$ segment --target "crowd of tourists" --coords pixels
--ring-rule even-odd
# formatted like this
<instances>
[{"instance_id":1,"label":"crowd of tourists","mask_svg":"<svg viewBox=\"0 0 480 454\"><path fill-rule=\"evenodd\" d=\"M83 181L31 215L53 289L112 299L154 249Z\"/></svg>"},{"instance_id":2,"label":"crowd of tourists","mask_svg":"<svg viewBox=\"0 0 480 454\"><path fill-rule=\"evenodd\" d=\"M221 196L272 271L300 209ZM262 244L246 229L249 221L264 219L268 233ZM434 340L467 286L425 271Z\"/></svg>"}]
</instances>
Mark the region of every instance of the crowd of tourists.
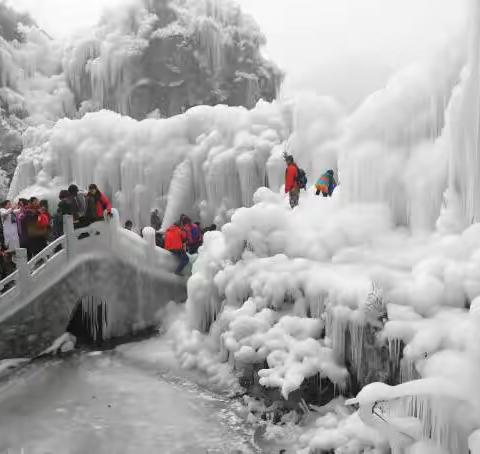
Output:
<instances>
[{"instance_id":1,"label":"crowd of tourists","mask_svg":"<svg viewBox=\"0 0 480 454\"><path fill-rule=\"evenodd\" d=\"M15 270L15 264L13 259L16 249L23 248L27 250L27 256L29 260L43 250L48 244L63 234L63 215L72 215L75 228L85 227L94 222L104 219L104 215L111 216L112 207L110 201L99 189L96 184L91 184L86 191L80 191L76 185L72 184L69 188L60 191L58 206L54 213L49 212L49 205L47 200L40 200L36 197L18 199L15 203L9 200L3 201L0 205L0 278L4 278Z\"/></svg>"},{"instance_id":2,"label":"crowd of tourists","mask_svg":"<svg viewBox=\"0 0 480 454\"><path fill-rule=\"evenodd\" d=\"M13 257L16 249L20 247L27 249L28 257L31 258L42 250L47 245L49 237L51 219L48 210L48 202L45 200L39 200L36 196L29 199L21 198L15 204L8 200L3 201L0 205L0 240L1 244L0 253L0 273L2 278L11 273L15 268Z\"/></svg>"},{"instance_id":3,"label":"crowd of tourists","mask_svg":"<svg viewBox=\"0 0 480 454\"><path fill-rule=\"evenodd\" d=\"M197 254L200 247L203 243L203 235L208 231L213 231L217 229L215 224L202 228L200 222L193 222L189 216L182 214L177 222L168 227L164 232L162 229L162 218L158 209L154 209L151 213L150 222L150 226L154 229L156 233L155 237L156 245L172 253L178 259L178 265L175 271L176 275L182 275L182 273L190 261L189 255ZM127 220L124 225L124 228L137 234L142 235L142 229L137 229L131 220Z\"/></svg>"},{"instance_id":4,"label":"crowd of tourists","mask_svg":"<svg viewBox=\"0 0 480 454\"><path fill-rule=\"evenodd\" d=\"M189 256L197 253L203 242L203 235L208 231L213 231L217 229L215 224L202 229L199 222L192 222L191 218L182 213L179 220L167 228L165 232L157 231L157 245L167 250L177 257L178 263L175 273L181 276L183 271L190 261Z\"/></svg>"},{"instance_id":5,"label":"crowd of tourists","mask_svg":"<svg viewBox=\"0 0 480 454\"><path fill-rule=\"evenodd\" d=\"M90 184L87 191L80 191L77 185L73 184L67 189L61 190L59 194L59 200L57 208L53 221L53 235L55 239L63 234L63 215L72 215L75 230L76 229L85 227L96 221L104 220L105 216L112 216L112 206L110 201L106 195L100 191L96 184Z\"/></svg>"}]
</instances>

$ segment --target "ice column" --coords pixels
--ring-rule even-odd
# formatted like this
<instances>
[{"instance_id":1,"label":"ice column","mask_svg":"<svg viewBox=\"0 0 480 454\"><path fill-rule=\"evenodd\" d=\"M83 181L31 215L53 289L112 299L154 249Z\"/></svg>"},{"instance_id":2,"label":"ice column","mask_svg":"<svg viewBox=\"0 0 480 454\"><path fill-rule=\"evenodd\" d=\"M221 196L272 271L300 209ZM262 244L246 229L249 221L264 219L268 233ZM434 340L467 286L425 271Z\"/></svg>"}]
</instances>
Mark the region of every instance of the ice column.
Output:
<instances>
[{"instance_id":1,"label":"ice column","mask_svg":"<svg viewBox=\"0 0 480 454\"><path fill-rule=\"evenodd\" d=\"M478 195L480 191L480 151L479 147L480 105L480 2L476 0L471 0L471 22L469 56L468 64L462 83L459 103L450 119L451 135L450 158L450 185L460 197L461 208L466 221L471 223L480 221L480 199Z\"/></svg>"},{"instance_id":2,"label":"ice column","mask_svg":"<svg viewBox=\"0 0 480 454\"><path fill-rule=\"evenodd\" d=\"M177 221L178 221L182 213L189 213L191 216L191 208L194 203L194 198L193 177L192 166L190 160L186 159L175 170L171 183L168 198L168 203L163 221L162 228L164 230Z\"/></svg>"}]
</instances>

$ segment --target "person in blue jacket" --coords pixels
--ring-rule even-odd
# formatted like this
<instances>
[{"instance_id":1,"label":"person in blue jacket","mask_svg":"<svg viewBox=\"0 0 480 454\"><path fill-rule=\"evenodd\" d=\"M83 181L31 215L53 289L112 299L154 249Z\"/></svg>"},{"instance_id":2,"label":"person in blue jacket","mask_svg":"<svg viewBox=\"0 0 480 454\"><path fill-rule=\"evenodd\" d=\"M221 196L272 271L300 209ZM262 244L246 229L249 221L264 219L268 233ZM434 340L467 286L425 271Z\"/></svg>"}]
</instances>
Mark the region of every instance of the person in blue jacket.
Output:
<instances>
[{"instance_id":1,"label":"person in blue jacket","mask_svg":"<svg viewBox=\"0 0 480 454\"><path fill-rule=\"evenodd\" d=\"M334 175L334 171L330 169L320 177L317 181L315 185L316 189L316 196L320 195L321 192L324 197L330 197L333 193L337 185Z\"/></svg>"}]
</instances>

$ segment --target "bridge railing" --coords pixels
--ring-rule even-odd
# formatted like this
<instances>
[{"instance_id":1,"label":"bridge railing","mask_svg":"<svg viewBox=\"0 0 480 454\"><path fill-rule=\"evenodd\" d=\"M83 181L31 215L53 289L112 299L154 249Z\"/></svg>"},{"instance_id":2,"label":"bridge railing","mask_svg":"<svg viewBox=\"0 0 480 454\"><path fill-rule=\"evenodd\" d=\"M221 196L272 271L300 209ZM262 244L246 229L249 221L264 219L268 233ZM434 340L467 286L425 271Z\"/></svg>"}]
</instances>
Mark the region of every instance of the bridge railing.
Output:
<instances>
[{"instance_id":1,"label":"bridge railing","mask_svg":"<svg viewBox=\"0 0 480 454\"><path fill-rule=\"evenodd\" d=\"M106 253L135 264L135 266L143 268L147 271L162 270L169 272L175 270L175 259L167 252L155 246L155 235L153 229L144 229L145 239L120 227L118 213L114 212L113 218L105 222L101 221L84 228L74 230L73 216L63 216L64 234L51 243L37 255L28 262L26 249L19 249L15 251L14 259L17 269L11 274L0 282L0 319L13 310L42 286L48 284L49 279L55 278L67 265L85 254L99 253Z\"/></svg>"}]
</instances>

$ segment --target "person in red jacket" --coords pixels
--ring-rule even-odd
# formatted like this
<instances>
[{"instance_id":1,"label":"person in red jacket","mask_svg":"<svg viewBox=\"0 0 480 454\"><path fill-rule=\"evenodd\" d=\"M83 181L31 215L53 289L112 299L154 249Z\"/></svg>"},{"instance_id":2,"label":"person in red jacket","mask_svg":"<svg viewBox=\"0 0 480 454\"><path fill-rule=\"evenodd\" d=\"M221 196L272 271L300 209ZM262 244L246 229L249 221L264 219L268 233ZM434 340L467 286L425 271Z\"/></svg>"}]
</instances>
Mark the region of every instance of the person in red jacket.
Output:
<instances>
[{"instance_id":1,"label":"person in red jacket","mask_svg":"<svg viewBox=\"0 0 480 454\"><path fill-rule=\"evenodd\" d=\"M169 251L178 258L178 265L175 274L182 275L182 271L189 264L189 259L185 249L185 244L187 240L187 236L184 230L181 228L179 223L175 223L175 224L169 227L165 233L164 238L164 248Z\"/></svg>"},{"instance_id":2,"label":"person in red jacket","mask_svg":"<svg viewBox=\"0 0 480 454\"><path fill-rule=\"evenodd\" d=\"M287 155L285 159L287 166L285 174L285 193L289 193L290 206L293 208L298 205L299 201L299 195L300 191L297 180L298 168L294 161L293 156Z\"/></svg>"},{"instance_id":3,"label":"person in red jacket","mask_svg":"<svg viewBox=\"0 0 480 454\"><path fill-rule=\"evenodd\" d=\"M199 248L202 243L202 233L200 228L197 223L192 223L191 219L187 216L182 214L180 218L180 223L182 227L186 234L187 240L187 249L190 254L196 254Z\"/></svg>"},{"instance_id":4,"label":"person in red jacket","mask_svg":"<svg viewBox=\"0 0 480 454\"><path fill-rule=\"evenodd\" d=\"M110 201L98 188L96 184L90 184L86 199L86 216L88 223L99 221L104 219L104 214L106 210L108 216L111 216L111 212L112 206Z\"/></svg>"}]
</instances>

